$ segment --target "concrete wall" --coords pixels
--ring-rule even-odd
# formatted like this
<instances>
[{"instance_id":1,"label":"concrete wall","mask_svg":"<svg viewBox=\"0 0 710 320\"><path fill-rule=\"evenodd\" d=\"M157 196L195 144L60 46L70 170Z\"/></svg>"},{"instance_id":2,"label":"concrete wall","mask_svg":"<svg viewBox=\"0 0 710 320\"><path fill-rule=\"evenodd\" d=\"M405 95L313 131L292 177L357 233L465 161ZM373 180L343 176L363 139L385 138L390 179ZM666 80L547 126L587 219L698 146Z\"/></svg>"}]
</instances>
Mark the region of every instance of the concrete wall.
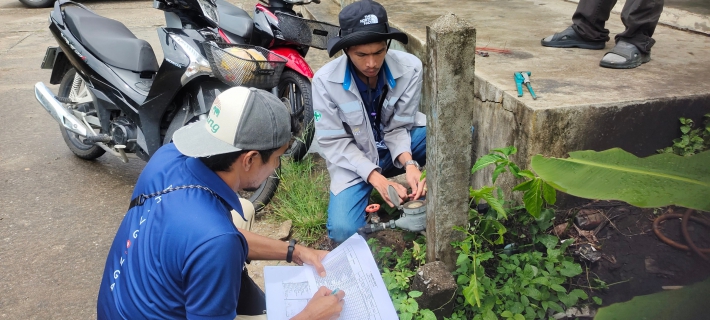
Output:
<instances>
[{"instance_id":1,"label":"concrete wall","mask_svg":"<svg viewBox=\"0 0 710 320\"><path fill-rule=\"evenodd\" d=\"M619 147L640 157L654 155L656 150L672 145L672 140L680 136L678 117L689 117L700 123L703 115L710 112L710 96L697 96L626 102L622 103L545 109L532 109L508 93L504 92L477 76L474 90L476 98L472 123L478 133L473 136L473 151L476 158L488 153L490 149L512 145L518 147L518 154L512 158L523 167L527 167L531 157L537 154L556 157L566 157L568 152L579 150L603 150ZM491 168L473 176L472 185L478 187L490 183ZM519 183L504 175L496 183L505 190Z\"/></svg>"}]
</instances>

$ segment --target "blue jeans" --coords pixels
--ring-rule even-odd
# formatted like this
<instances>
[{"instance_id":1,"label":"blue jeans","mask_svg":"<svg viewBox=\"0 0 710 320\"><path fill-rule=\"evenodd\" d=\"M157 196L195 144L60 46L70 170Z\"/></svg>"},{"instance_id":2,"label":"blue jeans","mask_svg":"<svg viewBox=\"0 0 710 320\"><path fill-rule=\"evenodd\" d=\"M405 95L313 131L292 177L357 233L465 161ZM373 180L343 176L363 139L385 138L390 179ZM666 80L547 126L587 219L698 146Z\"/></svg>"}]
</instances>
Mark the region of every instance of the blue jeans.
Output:
<instances>
[{"instance_id":1,"label":"blue jeans","mask_svg":"<svg viewBox=\"0 0 710 320\"><path fill-rule=\"evenodd\" d=\"M361 227L365 225L365 209L368 204L369 197L374 187L364 180L334 195L331 191L329 201L327 226L329 237L335 242L340 243L344 241L357 231ZM423 167L426 162L426 127L416 127L410 132L411 138L411 149L413 158ZM402 174L405 172L404 168L396 168L393 163L392 156L388 150L379 150L379 165L382 170L382 174L387 178Z\"/></svg>"}]
</instances>

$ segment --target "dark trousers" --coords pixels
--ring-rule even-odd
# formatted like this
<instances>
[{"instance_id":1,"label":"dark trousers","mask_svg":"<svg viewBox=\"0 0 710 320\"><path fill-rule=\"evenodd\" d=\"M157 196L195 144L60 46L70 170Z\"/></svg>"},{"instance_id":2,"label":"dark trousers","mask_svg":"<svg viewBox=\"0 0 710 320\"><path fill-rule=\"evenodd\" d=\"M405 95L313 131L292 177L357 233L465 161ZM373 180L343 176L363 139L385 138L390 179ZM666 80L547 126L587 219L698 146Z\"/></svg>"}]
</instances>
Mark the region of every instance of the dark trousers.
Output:
<instances>
[{"instance_id":1,"label":"dark trousers","mask_svg":"<svg viewBox=\"0 0 710 320\"><path fill-rule=\"evenodd\" d=\"M654 32L663 9L664 0L627 0L623 8L621 15L621 19L626 29L615 37L616 42L621 40L633 44L643 53L648 53L656 41L651 38ZM590 41L609 41L609 30L604 27L617 0L580 0L577 9L572 18L574 30L583 38Z\"/></svg>"},{"instance_id":2,"label":"dark trousers","mask_svg":"<svg viewBox=\"0 0 710 320\"><path fill-rule=\"evenodd\" d=\"M265 293L261 289L248 274L246 267L245 267L242 272L240 289L237 308L237 315L248 315L252 316L257 315L261 315L266 313Z\"/></svg>"}]
</instances>

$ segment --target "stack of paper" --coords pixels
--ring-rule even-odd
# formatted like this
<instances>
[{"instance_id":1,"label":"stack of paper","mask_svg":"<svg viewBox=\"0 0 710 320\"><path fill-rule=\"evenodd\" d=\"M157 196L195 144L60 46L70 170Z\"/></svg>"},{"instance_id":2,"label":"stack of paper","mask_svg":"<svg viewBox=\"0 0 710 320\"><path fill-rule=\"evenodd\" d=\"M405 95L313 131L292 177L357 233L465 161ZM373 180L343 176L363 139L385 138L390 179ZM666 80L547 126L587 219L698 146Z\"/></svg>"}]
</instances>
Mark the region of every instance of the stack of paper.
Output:
<instances>
[{"instance_id":1,"label":"stack of paper","mask_svg":"<svg viewBox=\"0 0 710 320\"><path fill-rule=\"evenodd\" d=\"M346 320L383 320L398 319L398 317L368 245L360 235L355 234L327 255L322 262L326 271L326 277L320 277L312 266L266 266L264 272L266 297L267 303L267 319L272 320L284 320L289 319L303 310L320 286L324 286L332 290L336 289L345 291L344 306L339 319Z\"/></svg>"}]
</instances>

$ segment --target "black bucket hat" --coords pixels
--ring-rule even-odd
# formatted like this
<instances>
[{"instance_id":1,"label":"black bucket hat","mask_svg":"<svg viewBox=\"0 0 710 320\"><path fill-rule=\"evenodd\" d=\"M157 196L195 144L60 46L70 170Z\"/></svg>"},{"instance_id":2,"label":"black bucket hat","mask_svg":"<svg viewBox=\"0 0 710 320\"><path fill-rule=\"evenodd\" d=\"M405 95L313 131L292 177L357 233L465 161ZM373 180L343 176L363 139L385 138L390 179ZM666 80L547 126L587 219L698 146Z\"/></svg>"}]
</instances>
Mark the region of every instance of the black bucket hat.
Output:
<instances>
[{"instance_id":1,"label":"black bucket hat","mask_svg":"<svg viewBox=\"0 0 710 320\"><path fill-rule=\"evenodd\" d=\"M391 39L395 39L405 44L409 43L407 35L389 25L386 11L382 5L371 0L362 0L353 3L343 8L339 15L340 32L338 36L333 38L328 41L327 45L329 56L331 57L340 50L351 46L364 44Z\"/></svg>"}]
</instances>

